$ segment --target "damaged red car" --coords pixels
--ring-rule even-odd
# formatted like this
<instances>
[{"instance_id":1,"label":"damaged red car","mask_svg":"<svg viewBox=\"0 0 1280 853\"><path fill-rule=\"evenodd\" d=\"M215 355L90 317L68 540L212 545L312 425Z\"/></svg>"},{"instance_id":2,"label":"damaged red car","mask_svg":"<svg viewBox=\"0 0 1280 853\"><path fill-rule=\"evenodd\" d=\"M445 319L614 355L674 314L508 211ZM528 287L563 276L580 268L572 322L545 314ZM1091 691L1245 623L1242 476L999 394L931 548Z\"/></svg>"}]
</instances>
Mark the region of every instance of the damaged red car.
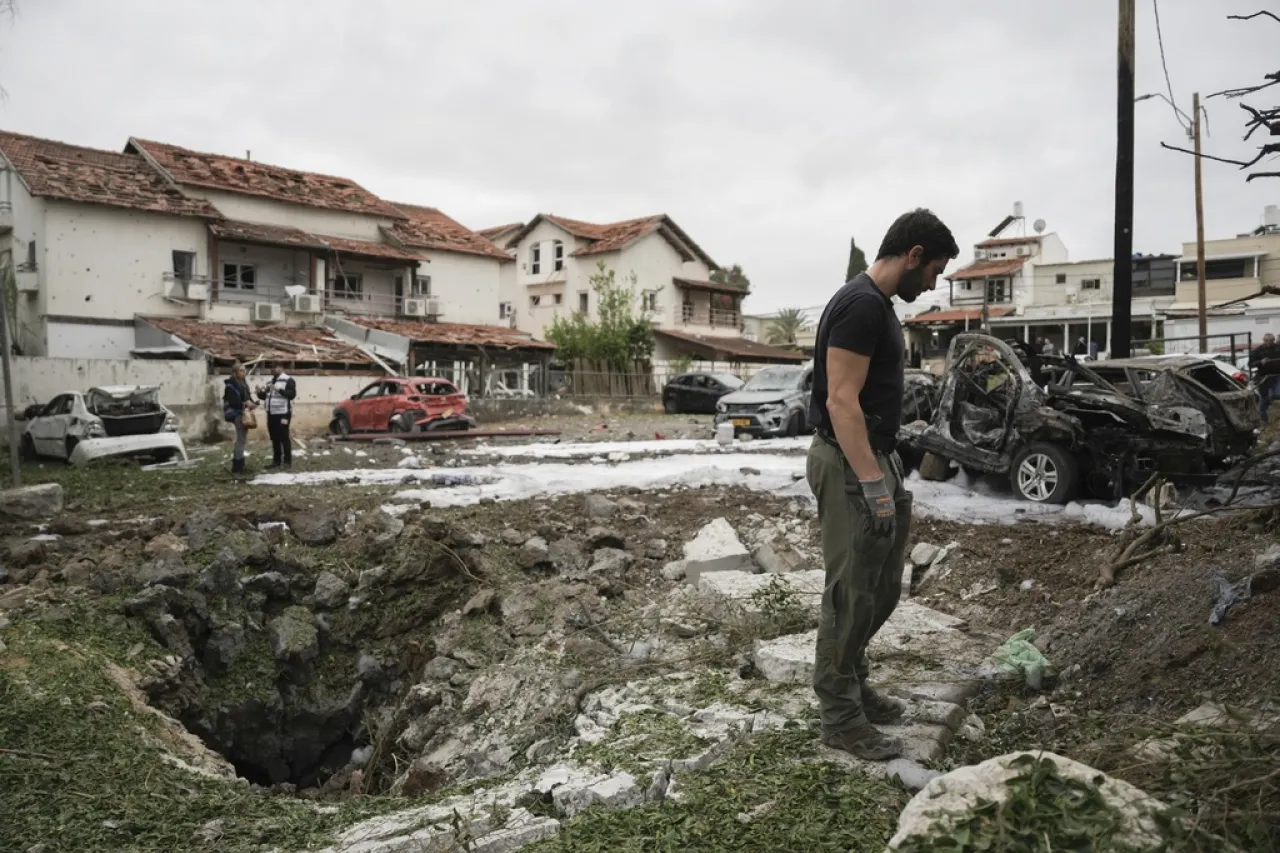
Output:
<instances>
[{"instance_id":1,"label":"damaged red car","mask_svg":"<svg viewBox=\"0 0 1280 853\"><path fill-rule=\"evenodd\" d=\"M472 429L476 424L475 418L468 414L468 398L450 380L439 378L412 377L383 379L372 383L334 408L329 432L342 437L354 433L389 432L398 433Z\"/></svg>"},{"instance_id":2,"label":"damaged red car","mask_svg":"<svg viewBox=\"0 0 1280 853\"><path fill-rule=\"evenodd\" d=\"M1255 393L1238 385L1209 361L1199 358L1139 358L1102 362L1082 362L1070 356L1044 356L1020 343L968 332L953 339L936 409L931 417L902 426L898 443L943 462L956 463L970 473L1008 477L1015 493L1028 501L1062 504L1082 495L1115 499L1132 493L1156 473L1177 484L1208 484L1253 449L1261 423ZM921 475L940 480L946 473L933 465L921 465Z\"/></svg>"}]
</instances>

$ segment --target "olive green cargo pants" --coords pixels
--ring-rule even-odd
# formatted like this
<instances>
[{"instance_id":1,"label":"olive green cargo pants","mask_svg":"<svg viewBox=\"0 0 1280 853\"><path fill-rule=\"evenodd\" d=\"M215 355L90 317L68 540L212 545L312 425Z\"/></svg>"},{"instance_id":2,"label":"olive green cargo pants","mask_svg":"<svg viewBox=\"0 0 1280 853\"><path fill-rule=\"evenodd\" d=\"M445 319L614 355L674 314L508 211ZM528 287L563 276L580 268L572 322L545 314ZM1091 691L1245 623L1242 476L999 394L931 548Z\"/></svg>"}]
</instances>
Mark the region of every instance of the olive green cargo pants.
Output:
<instances>
[{"instance_id":1,"label":"olive green cargo pants","mask_svg":"<svg viewBox=\"0 0 1280 853\"><path fill-rule=\"evenodd\" d=\"M911 528L912 494L904 487L905 472L896 453L875 455L897 508L893 526L887 535L875 535L870 528L870 512L857 478L838 446L816 436L807 459L807 478L817 502L825 569L825 587L822 599L813 684L819 702L822 727L825 733L838 733L867 722L862 705L861 690L870 672L866 651L869 642L893 612L900 598L905 554Z\"/></svg>"}]
</instances>

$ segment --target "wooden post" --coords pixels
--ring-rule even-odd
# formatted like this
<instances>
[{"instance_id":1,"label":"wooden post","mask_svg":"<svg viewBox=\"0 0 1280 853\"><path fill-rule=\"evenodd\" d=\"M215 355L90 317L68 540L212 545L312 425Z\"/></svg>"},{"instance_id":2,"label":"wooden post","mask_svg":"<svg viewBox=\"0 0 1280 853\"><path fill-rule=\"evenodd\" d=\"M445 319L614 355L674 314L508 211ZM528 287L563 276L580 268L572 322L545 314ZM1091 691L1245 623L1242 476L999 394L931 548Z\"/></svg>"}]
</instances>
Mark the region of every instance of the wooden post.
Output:
<instances>
[{"instance_id":1,"label":"wooden post","mask_svg":"<svg viewBox=\"0 0 1280 853\"><path fill-rule=\"evenodd\" d=\"M1133 240L1134 104L1135 0L1119 0L1118 40L1117 147L1115 182L1113 301L1112 311L1113 319L1110 352L1111 358L1126 358L1131 354L1132 264Z\"/></svg>"},{"instance_id":2,"label":"wooden post","mask_svg":"<svg viewBox=\"0 0 1280 853\"><path fill-rule=\"evenodd\" d=\"M11 350L8 333L8 310L9 277L14 275L12 263L12 255L10 255L10 267L3 272L3 278L0 282L0 362L2 362L9 439L12 486L17 489L21 484L20 439L16 416L11 367Z\"/></svg>"},{"instance_id":3,"label":"wooden post","mask_svg":"<svg viewBox=\"0 0 1280 853\"><path fill-rule=\"evenodd\" d=\"M1208 351L1207 305L1202 180L1201 129L1200 97L1198 92L1193 94L1194 171L1197 256L1197 289L1200 350L1203 354Z\"/></svg>"}]
</instances>

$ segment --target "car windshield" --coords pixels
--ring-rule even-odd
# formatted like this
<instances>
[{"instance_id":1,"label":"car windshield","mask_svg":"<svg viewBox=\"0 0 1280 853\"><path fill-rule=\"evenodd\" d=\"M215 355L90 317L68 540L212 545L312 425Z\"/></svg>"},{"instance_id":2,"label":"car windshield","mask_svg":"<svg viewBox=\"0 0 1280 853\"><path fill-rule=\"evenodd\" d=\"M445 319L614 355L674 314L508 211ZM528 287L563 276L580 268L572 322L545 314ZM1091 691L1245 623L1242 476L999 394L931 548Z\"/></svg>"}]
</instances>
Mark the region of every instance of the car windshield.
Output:
<instances>
[{"instance_id":1,"label":"car windshield","mask_svg":"<svg viewBox=\"0 0 1280 853\"><path fill-rule=\"evenodd\" d=\"M792 390L798 386L803 370L799 368L786 367L788 368L768 368L757 373L746 382L742 390L756 392Z\"/></svg>"},{"instance_id":2,"label":"car windshield","mask_svg":"<svg viewBox=\"0 0 1280 853\"><path fill-rule=\"evenodd\" d=\"M729 374L711 374L711 378L717 381L726 387L733 389L737 389L743 387L743 381L737 377Z\"/></svg>"}]
</instances>

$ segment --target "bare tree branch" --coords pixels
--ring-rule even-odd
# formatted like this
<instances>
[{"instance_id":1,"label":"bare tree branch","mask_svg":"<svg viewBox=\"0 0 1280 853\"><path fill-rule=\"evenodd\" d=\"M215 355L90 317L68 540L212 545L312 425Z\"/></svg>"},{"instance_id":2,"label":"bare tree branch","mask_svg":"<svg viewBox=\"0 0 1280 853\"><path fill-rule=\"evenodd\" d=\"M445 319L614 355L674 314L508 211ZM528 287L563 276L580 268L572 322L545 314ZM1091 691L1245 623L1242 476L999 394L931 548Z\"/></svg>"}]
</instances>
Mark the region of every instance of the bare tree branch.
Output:
<instances>
[{"instance_id":1,"label":"bare tree branch","mask_svg":"<svg viewBox=\"0 0 1280 853\"><path fill-rule=\"evenodd\" d=\"M1280 18L1273 12L1262 10L1246 16L1236 15L1227 15L1228 20L1236 20L1247 21L1262 16L1267 16L1280 23Z\"/></svg>"},{"instance_id":2,"label":"bare tree branch","mask_svg":"<svg viewBox=\"0 0 1280 853\"><path fill-rule=\"evenodd\" d=\"M1280 71L1264 74L1264 79L1270 81L1266 83L1255 86L1226 90L1208 95L1207 99L1218 97L1237 98L1257 92L1271 87L1280 84Z\"/></svg>"},{"instance_id":3,"label":"bare tree branch","mask_svg":"<svg viewBox=\"0 0 1280 853\"><path fill-rule=\"evenodd\" d=\"M1256 178L1280 178L1280 172L1261 172L1257 173L1252 173L1246 177L1246 184Z\"/></svg>"},{"instance_id":4,"label":"bare tree branch","mask_svg":"<svg viewBox=\"0 0 1280 853\"><path fill-rule=\"evenodd\" d=\"M1262 158L1261 154L1252 161L1245 162L1201 153L1199 156L1203 159L1234 165L1244 168L1254 165ZM1161 146L1166 149L1195 156L1195 151L1161 142Z\"/></svg>"}]
</instances>

